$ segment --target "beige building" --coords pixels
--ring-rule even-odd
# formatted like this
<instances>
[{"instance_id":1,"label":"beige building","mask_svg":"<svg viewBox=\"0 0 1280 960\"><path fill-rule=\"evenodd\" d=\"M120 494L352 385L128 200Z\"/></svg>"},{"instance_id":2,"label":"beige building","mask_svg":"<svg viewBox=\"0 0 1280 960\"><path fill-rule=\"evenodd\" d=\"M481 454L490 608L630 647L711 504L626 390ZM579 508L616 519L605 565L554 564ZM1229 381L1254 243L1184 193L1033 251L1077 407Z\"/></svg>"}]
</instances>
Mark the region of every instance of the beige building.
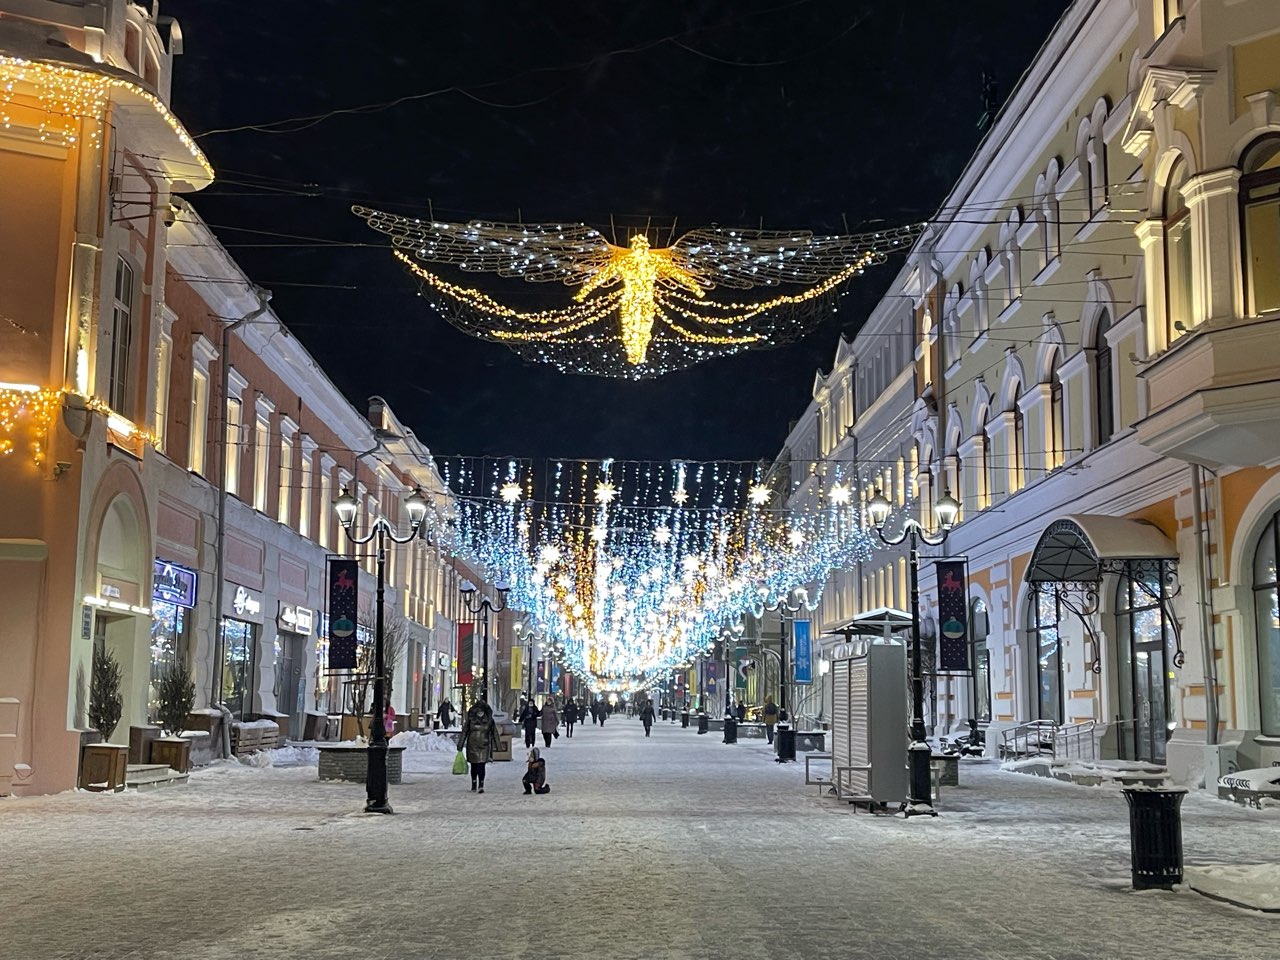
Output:
<instances>
[{"instance_id":1,"label":"beige building","mask_svg":"<svg viewBox=\"0 0 1280 960\"><path fill-rule=\"evenodd\" d=\"M851 343L840 343L832 372L817 378L813 401L788 441L785 455L815 448L812 484L840 470L857 473L866 499L876 488L926 522L944 489L962 502L961 519L943 548L925 553L967 558L969 674L939 675L931 685L931 725L945 735L979 719L993 751L1009 729L1035 720L1096 743L1100 755L1165 763L1183 782L1200 782L1203 768L1255 767L1280 760L1280 628L1276 568L1280 441L1280 107L1280 6L1265 0L1076 0L1050 35L905 265ZM901 551L883 550L860 569L836 572L824 590L819 625L829 632L863 609L908 606L908 571ZM921 563L924 629L931 661L939 631L932 563Z\"/></svg>"}]
</instances>

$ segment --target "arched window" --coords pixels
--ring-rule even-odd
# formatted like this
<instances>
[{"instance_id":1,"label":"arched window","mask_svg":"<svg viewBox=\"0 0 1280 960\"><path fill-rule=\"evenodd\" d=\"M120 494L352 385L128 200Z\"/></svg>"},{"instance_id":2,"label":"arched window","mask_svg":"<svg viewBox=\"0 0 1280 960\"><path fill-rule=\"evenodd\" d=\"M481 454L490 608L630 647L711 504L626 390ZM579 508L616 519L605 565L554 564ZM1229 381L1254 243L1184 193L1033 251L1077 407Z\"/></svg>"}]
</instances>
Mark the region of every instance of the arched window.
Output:
<instances>
[{"instance_id":1,"label":"arched window","mask_svg":"<svg viewBox=\"0 0 1280 960\"><path fill-rule=\"evenodd\" d=\"M1008 458L1007 463L1008 490L1011 494L1023 488L1025 481L1025 428L1023 415L1017 399L1022 391L1021 385L1015 381L1012 392L1012 406L1010 412L1012 416L1012 422L1007 451Z\"/></svg>"},{"instance_id":2,"label":"arched window","mask_svg":"<svg viewBox=\"0 0 1280 960\"><path fill-rule=\"evenodd\" d=\"M985 429L981 451L981 467L985 492L985 500L984 507L989 507L995 503L998 489L995 461L992 451L992 438L989 423L987 428Z\"/></svg>"},{"instance_id":3,"label":"arched window","mask_svg":"<svg viewBox=\"0 0 1280 960\"><path fill-rule=\"evenodd\" d=\"M1050 384L1050 401L1048 415L1049 462L1051 470L1060 466L1066 461L1063 387L1059 373L1059 364L1055 362L1051 373Z\"/></svg>"},{"instance_id":4,"label":"arched window","mask_svg":"<svg viewBox=\"0 0 1280 960\"><path fill-rule=\"evenodd\" d=\"M1097 428L1097 446L1101 446L1110 440L1114 432L1114 402L1112 368L1112 352L1106 335L1111 325L1110 312L1104 311L1098 318L1094 344L1095 352Z\"/></svg>"},{"instance_id":5,"label":"arched window","mask_svg":"<svg viewBox=\"0 0 1280 960\"><path fill-rule=\"evenodd\" d=\"M1164 193L1164 216L1163 220L1166 288L1166 335L1170 343L1181 334L1174 325L1179 321L1185 326L1191 326L1192 274L1192 246L1191 220L1183 191L1188 177L1187 164L1180 157L1171 169Z\"/></svg>"},{"instance_id":6,"label":"arched window","mask_svg":"<svg viewBox=\"0 0 1280 960\"><path fill-rule=\"evenodd\" d=\"M1247 309L1252 317L1265 312L1280 309L1280 136L1269 135L1255 142L1244 154L1240 187L1244 239Z\"/></svg>"},{"instance_id":7,"label":"arched window","mask_svg":"<svg viewBox=\"0 0 1280 960\"><path fill-rule=\"evenodd\" d=\"M1165 746L1170 733L1170 701L1168 680L1172 663L1172 631L1166 615L1166 587L1159 570L1140 569L1131 561L1127 574L1119 578L1116 602L1117 630L1116 655L1118 659L1117 683L1120 718L1119 742L1124 759L1158 763L1165 762Z\"/></svg>"},{"instance_id":8,"label":"arched window","mask_svg":"<svg viewBox=\"0 0 1280 960\"><path fill-rule=\"evenodd\" d=\"M1274 736L1280 735L1280 579L1277 574L1277 559L1280 555L1280 512L1271 518L1259 542L1254 559L1254 586L1260 703L1261 728L1263 735Z\"/></svg>"},{"instance_id":9,"label":"arched window","mask_svg":"<svg viewBox=\"0 0 1280 960\"><path fill-rule=\"evenodd\" d=\"M990 652L987 645L989 630L989 620L985 602L979 598L974 598L970 604L969 622L972 651L971 662L973 666L972 684L971 717L981 723L990 721L992 717L991 707L992 703L990 676Z\"/></svg>"},{"instance_id":10,"label":"arched window","mask_svg":"<svg viewBox=\"0 0 1280 960\"><path fill-rule=\"evenodd\" d=\"M1036 687L1036 718L1061 723L1063 716L1063 669L1059 628L1059 615L1056 597L1052 590L1033 590L1029 598L1030 614L1028 631L1035 668L1034 680Z\"/></svg>"}]
</instances>

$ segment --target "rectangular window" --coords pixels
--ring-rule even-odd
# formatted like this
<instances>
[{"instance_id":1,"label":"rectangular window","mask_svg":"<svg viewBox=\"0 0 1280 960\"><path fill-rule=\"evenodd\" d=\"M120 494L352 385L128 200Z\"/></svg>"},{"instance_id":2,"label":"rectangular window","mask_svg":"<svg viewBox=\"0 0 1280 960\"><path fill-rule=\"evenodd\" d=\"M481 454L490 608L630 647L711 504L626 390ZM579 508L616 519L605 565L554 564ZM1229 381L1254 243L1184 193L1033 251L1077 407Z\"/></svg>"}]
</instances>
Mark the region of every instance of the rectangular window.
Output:
<instances>
[{"instance_id":1,"label":"rectangular window","mask_svg":"<svg viewBox=\"0 0 1280 960\"><path fill-rule=\"evenodd\" d=\"M267 420L260 418L256 422L255 432L254 471L254 496L253 505L259 512L265 512L267 503L269 456L269 424Z\"/></svg>"},{"instance_id":2,"label":"rectangular window","mask_svg":"<svg viewBox=\"0 0 1280 960\"><path fill-rule=\"evenodd\" d=\"M230 494L237 495L239 491L238 481L240 476L242 432L242 400L233 397L227 399L225 434L225 489Z\"/></svg>"},{"instance_id":3,"label":"rectangular window","mask_svg":"<svg viewBox=\"0 0 1280 960\"><path fill-rule=\"evenodd\" d=\"M291 440L282 437L280 451L279 494L277 518L281 524L289 525L291 521L292 482L293 472L292 466L293 452L293 444Z\"/></svg>"},{"instance_id":4,"label":"rectangular window","mask_svg":"<svg viewBox=\"0 0 1280 960\"><path fill-rule=\"evenodd\" d=\"M324 548L328 548L330 543L331 515L332 510L331 503L332 498L331 477L326 471L320 474L319 495L318 544Z\"/></svg>"},{"instance_id":5,"label":"rectangular window","mask_svg":"<svg viewBox=\"0 0 1280 960\"><path fill-rule=\"evenodd\" d=\"M190 420L190 440L188 466L191 471L201 474L205 473L206 444L209 396L208 391L208 375L196 369L193 373Z\"/></svg>"},{"instance_id":6,"label":"rectangular window","mask_svg":"<svg viewBox=\"0 0 1280 960\"><path fill-rule=\"evenodd\" d=\"M298 532L304 537L310 537L312 501L311 489L312 481L312 457L304 450L300 466L299 501Z\"/></svg>"},{"instance_id":7,"label":"rectangular window","mask_svg":"<svg viewBox=\"0 0 1280 960\"><path fill-rule=\"evenodd\" d=\"M152 431L157 439L157 448L165 453L170 382L170 371L172 359L172 342L171 337L161 334L157 354L155 411Z\"/></svg>"},{"instance_id":8,"label":"rectangular window","mask_svg":"<svg viewBox=\"0 0 1280 960\"><path fill-rule=\"evenodd\" d=\"M132 339L132 319L134 296L134 270L123 257L118 257L115 280L111 337L111 363L108 388L108 403L112 409L123 416L130 417L130 359Z\"/></svg>"}]
</instances>

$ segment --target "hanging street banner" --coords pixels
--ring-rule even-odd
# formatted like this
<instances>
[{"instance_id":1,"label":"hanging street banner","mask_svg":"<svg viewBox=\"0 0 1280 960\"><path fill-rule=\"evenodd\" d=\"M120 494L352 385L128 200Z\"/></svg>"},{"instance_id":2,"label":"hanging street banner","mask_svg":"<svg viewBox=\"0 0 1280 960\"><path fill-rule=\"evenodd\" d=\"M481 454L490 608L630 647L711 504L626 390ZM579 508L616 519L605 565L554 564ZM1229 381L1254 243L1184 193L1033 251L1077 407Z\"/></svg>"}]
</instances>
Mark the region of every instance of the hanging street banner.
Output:
<instances>
[{"instance_id":1,"label":"hanging street banner","mask_svg":"<svg viewBox=\"0 0 1280 960\"><path fill-rule=\"evenodd\" d=\"M721 661L706 660L704 666L705 684L704 688L707 699L713 703L718 702Z\"/></svg>"},{"instance_id":2,"label":"hanging street banner","mask_svg":"<svg viewBox=\"0 0 1280 960\"><path fill-rule=\"evenodd\" d=\"M793 682L799 684L809 684L813 683L812 666L812 650L811 621L805 620L795 620L793 624L794 657L793 662Z\"/></svg>"},{"instance_id":3,"label":"hanging street banner","mask_svg":"<svg viewBox=\"0 0 1280 960\"><path fill-rule=\"evenodd\" d=\"M550 692L554 695L560 692L559 688L561 675L561 668L558 663L553 663L551 669L551 681Z\"/></svg>"},{"instance_id":4,"label":"hanging street banner","mask_svg":"<svg viewBox=\"0 0 1280 960\"><path fill-rule=\"evenodd\" d=\"M474 643L475 623L457 623L457 675L458 683L464 685L470 684L474 677Z\"/></svg>"},{"instance_id":5,"label":"hanging street banner","mask_svg":"<svg viewBox=\"0 0 1280 960\"><path fill-rule=\"evenodd\" d=\"M328 559L329 643L329 671L356 670L357 664L358 560L337 557Z\"/></svg>"},{"instance_id":6,"label":"hanging street banner","mask_svg":"<svg viewBox=\"0 0 1280 960\"><path fill-rule=\"evenodd\" d=\"M538 660L536 667L536 680L535 693L546 693L546 660Z\"/></svg>"},{"instance_id":7,"label":"hanging street banner","mask_svg":"<svg viewBox=\"0 0 1280 960\"><path fill-rule=\"evenodd\" d=\"M751 671L754 667L754 661L747 657L748 648L744 646L735 647L735 653L733 662L734 668L734 690L746 690L748 686L748 678Z\"/></svg>"},{"instance_id":8,"label":"hanging street banner","mask_svg":"<svg viewBox=\"0 0 1280 960\"><path fill-rule=\"evenodd\" d=\"M935 565L938 588L938 607L940 626L938 670L968 672L970 668L968 657L968 618L966 561L962 559L936 560Z\"/></svg>"},{"instance_id":9,"label":"hanging street banner","mask_svg":"<svg viewBox=\"0 0 1280 960\"><path fill-rule=\"evenodd\" d=\"M511 690L519 690L524 688L523 677L524 666L523 662L524 648L520 646L513 646L510 653L509 686Z\"/></svg>"}]
</instances>

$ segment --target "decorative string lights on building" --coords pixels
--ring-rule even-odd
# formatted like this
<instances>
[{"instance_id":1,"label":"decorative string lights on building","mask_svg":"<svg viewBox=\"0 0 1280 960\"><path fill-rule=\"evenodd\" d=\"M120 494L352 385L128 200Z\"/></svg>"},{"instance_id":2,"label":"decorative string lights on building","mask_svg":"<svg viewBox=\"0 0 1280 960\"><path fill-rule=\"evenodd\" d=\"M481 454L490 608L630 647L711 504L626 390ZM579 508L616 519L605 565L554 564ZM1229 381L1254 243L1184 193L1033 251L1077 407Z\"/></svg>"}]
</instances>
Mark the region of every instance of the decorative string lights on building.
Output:
<instances>
[{"instance_id":1,"label":"decorative string lights on building","mask_svg":"<svg viewBox=\"0 0 1280 960\"><path fill-rule=\"evenodd\" d=\"M132 441L140 448L143 443L155 447L159 445L159 438L114 411L103 401L68 390L57 390L32 384L0 383L0 455L10 455L17 451L19 429L26 430L27 448L34 463L39 466L46 462L49 435L54 420L67 398L74 397L82 408L104 415L109 433L115 438Z\"/></svg>"},{"instance_id":2,"label":"decorative string lights on building","mask_svg":"<svg viewBox=\"0 0 1280 960\"><path fill-rule=\"evenodd\" d=\"M648 378L742 350L775 346L800 337L832 310L845 283L894 251L907 248L921 230L917 225L857 235L816 236L810 233L714 228L689 231L668 247L655 248L646 232L633 233L624 247L610 243L598 231L583 224L505 224L475 221L463 224L416 219L356 206L352 210L374 229L389 236L397 256L422 283L422 293L443 317L469 335L506 344L526 359L554 364L561 371L633 379ZM422 267L421 262L533 282L559 282L576 288L570 305L538 310L515 310L478 289L457 285ZM711 295L719 289L758 290L784 286L805 287L799 292L731 302Z\"/></svg>"},{"instance_id":3,"label":"decorative string lights on building","mask_svg":"<svg viewBox=\"0 0 1280 960\"><path fill-rule=\"evenodd\" d=\"M101 146L101 122L105 120L113 92L117 91L139 99L157 113L177 137L209 179L214 177L213 168L186 129L157 96L140 85L125 78L59 64L47 63L0 55L0 125L7 129L16 124L33 127L41 141L52 139L68 144L80 142L81 121L97 121L85 131L85 139L91 146ZM32 113L29 123L23 112Z\"/></svg>"},{"instance_id":4,"label":"decorative string lights on building","mask_svg":"<svg viewBox=\"0 0 1280 960\"><path fill-rule=\"evenodd\" d=\"M435 512L427 519L437 539L510 586L509 599L550 641L563 647L563 663L601 690L637 687L709 649L726 627L801 585L821 585L830 570L870 558L872 541L858 505L845 498L827 497L803 512L774 510L748 496L748 491L765 484L757 465L554 460L537 469L526 461L463 459L441 461L441 474L455 495L446 512Z\"/></svg>"}]
</instances>

